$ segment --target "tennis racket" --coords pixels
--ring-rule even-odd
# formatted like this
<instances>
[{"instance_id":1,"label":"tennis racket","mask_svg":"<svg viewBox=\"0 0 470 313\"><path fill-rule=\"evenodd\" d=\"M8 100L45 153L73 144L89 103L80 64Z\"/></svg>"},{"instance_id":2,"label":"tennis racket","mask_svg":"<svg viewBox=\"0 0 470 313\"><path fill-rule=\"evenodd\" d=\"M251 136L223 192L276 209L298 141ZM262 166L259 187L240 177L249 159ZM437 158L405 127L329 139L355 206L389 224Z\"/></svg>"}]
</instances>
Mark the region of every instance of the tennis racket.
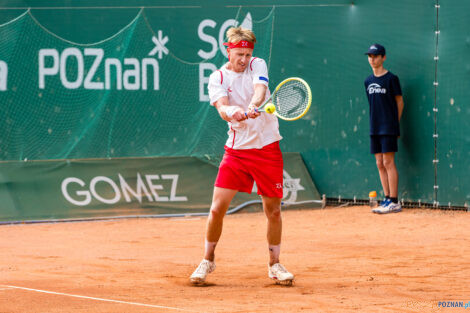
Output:
<instances>
[{"instance_id":1,"label":"tennis racket","mask_svg":"<svg viewBox=\"0 0 470 313\"><path fill-rule=\"evenodd\" d=\"M256 111L274 114L279 118L288 121L293 121L302 118L308 111L310 107L312 99L311 91L309 86L303 79L296 77L292 77L284 80L276 87L270 98L261 105ZM271 106L271 102L275 107Z\"/></svg>"}]
</instances>

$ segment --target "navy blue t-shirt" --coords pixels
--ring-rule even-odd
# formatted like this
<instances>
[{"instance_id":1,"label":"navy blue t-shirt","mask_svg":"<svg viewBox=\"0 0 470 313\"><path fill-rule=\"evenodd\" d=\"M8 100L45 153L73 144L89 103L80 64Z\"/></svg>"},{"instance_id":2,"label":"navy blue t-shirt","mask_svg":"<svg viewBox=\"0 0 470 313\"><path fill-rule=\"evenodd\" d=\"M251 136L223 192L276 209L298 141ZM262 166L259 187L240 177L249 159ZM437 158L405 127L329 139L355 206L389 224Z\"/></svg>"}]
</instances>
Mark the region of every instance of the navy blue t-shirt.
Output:
<instances>
[{"instance_id":1,"label":"navy blue t-shirt","mask_svg":"<svg viewBox=\"0 0 470 313\"><path fill-rule=\"evenodd\" d=\"M370 135L400 135L398 115L398 107L395 98L396 95L402 95L400 84L398 77L390 72L388 72L384 75L379 77L374 76L373 74L366 78L364 83L370 106Z\"/></svg>"}]
</instances>

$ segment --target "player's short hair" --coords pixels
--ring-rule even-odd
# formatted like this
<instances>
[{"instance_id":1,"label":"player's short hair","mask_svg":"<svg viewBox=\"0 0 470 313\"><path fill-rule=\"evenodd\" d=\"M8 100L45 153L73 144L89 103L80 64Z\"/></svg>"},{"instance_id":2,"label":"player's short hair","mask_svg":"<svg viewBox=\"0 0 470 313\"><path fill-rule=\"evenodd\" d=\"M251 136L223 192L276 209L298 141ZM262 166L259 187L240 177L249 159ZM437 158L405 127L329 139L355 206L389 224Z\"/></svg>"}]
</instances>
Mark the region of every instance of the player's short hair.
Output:
<instances>
[{"instance_id":1,"label":"player's short hair","mask_svg":"<svg viewBox=\"0 0 470 313\"><path fill-rule=\"evenodd\" d=\"M256 43L256 37L252 30L241 27L233 27L229 29L228 29L227 33L226 33L228 41L229 42L234 44L239 42L243 40L254 43Z\"/></svg>"}]
</instances>

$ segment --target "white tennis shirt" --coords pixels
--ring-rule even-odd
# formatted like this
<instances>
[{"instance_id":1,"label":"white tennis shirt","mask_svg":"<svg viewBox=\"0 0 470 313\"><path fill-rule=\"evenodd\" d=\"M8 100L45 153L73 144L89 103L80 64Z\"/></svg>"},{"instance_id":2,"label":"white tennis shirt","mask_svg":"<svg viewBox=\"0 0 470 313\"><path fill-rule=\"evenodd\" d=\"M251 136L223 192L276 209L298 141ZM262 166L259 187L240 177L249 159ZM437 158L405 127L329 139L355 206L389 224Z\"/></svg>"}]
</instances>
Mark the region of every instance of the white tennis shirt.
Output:
<instances>
[{"instance_id":1,"label":"white tennis shirt","mask_svg":"<svg viewBox=\"0 0 470 313\"><path fill-rule=\"evenodd\" d=\"M268 87L268 73L266 63L263 59L252 57L249 64L243 73L238 73L227 69L228 62L218 70L212 73L209 79L208 90L209 92L210 104L213 105L222 97L228 97L229 106L237 106L241 108L246 112L254 94L254 84L263 84ZM225 145L234 149L260 149L265 146L274 142L282 139L279 130L278 118L274 115L263 112L255 119L250 118L243 121L239 122L234 119L228 122L228 138ZM266 92L265 100L270 97L269 87Z\"/></svg>"}]
</instances>

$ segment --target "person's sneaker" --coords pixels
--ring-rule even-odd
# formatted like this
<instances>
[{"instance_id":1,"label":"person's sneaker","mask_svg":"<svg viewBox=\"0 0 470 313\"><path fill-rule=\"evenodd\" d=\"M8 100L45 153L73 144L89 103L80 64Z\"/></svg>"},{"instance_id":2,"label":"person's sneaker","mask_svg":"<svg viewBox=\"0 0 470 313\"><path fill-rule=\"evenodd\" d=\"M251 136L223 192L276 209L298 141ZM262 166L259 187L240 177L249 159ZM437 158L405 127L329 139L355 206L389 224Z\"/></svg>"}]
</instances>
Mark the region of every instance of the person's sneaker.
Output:
<instances>
[{"instance_id":1,"label":"person's sneaker","mask_svg":"<svg viewBox=\"0 0 470 313\"><path fill-rule=\"evenodd\" d=\"M381 208L374 212L380 214L397 213L402 211L402 209L400 203L396 203L390 202L388 206Z\"/></svg>"},{"instance_id":2,"label":"person's sneaker","mask_svg":"<svg viewBox=\"0 0 470 313\"><path fill-rule=\"evenodd\" d=\"M391 200L387 198L382 201L381 202L379 206L372 209L373 214L374 213L378 213L386 208L391 202Z\"/></svg>"},{"instance_id":3,"label":"person's sneaker","mask_svg":"<svg viewBox=\"0 0 470 313\"><path fill-rule=\"evenodd\" d=\"M293 285L292 284L294 279L294 275L287 271L283 265L279 263L275 263L274 265L270 266L268 264L268 272L269 278L275 280L277 284Z\"/></svg>"},{"instance_id":4,"label":"person's sneaker","mask_svg":"<svg viewBox=\"0 0 470 313\"><path fill-rule=\"evenodd\" d=\"M208 274L213 272L214 271L216 267L215 262L210 261L205 259L203 259L197 268L192 274L190 278L191 283L196 284L203 284Z\"/></svg>"}]
</instances>

